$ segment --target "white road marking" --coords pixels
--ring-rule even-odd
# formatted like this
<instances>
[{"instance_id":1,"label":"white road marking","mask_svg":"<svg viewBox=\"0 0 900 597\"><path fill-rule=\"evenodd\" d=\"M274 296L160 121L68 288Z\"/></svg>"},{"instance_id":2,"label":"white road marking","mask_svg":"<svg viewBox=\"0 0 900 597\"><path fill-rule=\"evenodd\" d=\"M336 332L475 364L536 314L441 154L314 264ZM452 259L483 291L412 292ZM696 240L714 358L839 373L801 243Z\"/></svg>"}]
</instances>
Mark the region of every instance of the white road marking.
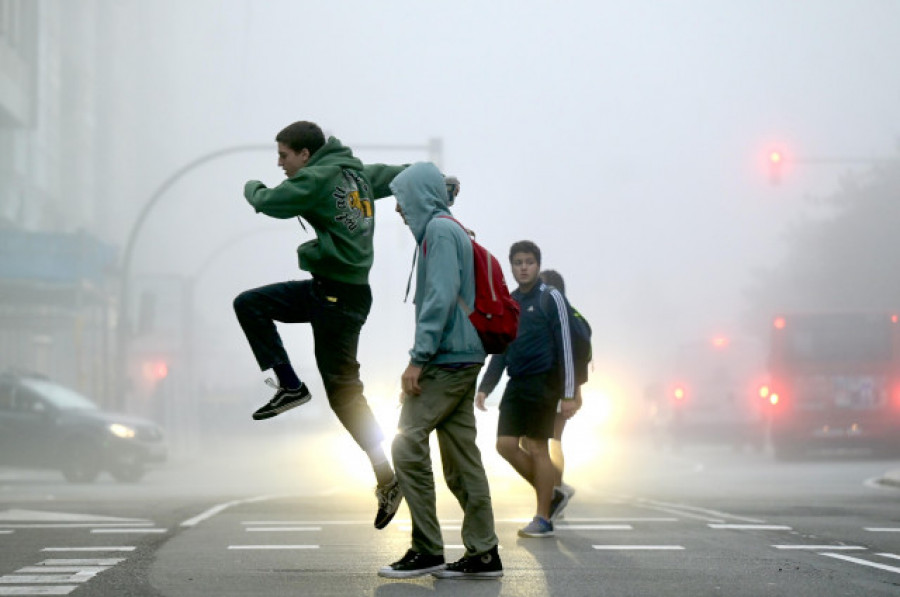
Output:
<instances>
[{"instance_id":1,"label":"white road marking","mask_svg":"<svg viewBox=\"0 0 900 597\"><path fill-rule=\"evenodd\" d=\"M65 595L76 589L77 585L64 585L49 587L40 585L67 583L85 583L93 579L96 575L125 560L125 558L51 558L39 562L35 565L21 568L14 573L0 577L0 596L11 595ZM40 586L22 586L26 583Z\"/></svg>"},{"instance_id":2,"label":"white road marking","mask_svg":"<svg viewBox=\"0 0 900 597\"><path fill-rule=\"evenodd\" d=\"M865 527L864 530L871 532L900 532L900 527Z\"/></svg>"},{"instance_id":3,"label":"white road marking","mask_svg":"<svg viewBox=\"0 0 900 597\"><path fill-rule=\"evenodd\" d=\"M212 507L198 515L182 522L180 526L188 527L192 527L218 514L226 509L236 505L254 503L282 497L287 497L286 494L273 494L238 500L229 501Z\"/></svg>"},{"instance_id":4,"label":"white road marking","mask_svg":"<svg viewBox=\"0 0 900 597\"><path fill-rule=\"evenodd\" d=\"M0 530L0 534L11 534L15 531L11 530Z\"/></svg>"},{"instance_id":5,"label":"white road marking","mask_svg":"<svg viewBox=\"0 0 900 597\"><path fill-rule=\"evenodd\" d=\"M842 560L861 565L896 573L900 573L900 567L886 565L871 561L841 554L835 553L822 553L822 555Z\"/></svg>"},{"instance_id":6,"label":"white road marking","mask_svg":"<svg viewBox=\"0 0 900 597\"><path fill-rule=\"evenodd\" d=\"M556 523L554 526L554 530L558 531L581 530L633 530L633 526L626 524L600 524L596 525L582 524L566 524Z\"/></svg>"},{"instance_id":7,"label":"white road marking","mask_svg":"<svg viewBox=\"0 0 900 597\"><path fill-rule=\"evenodd\" d=\"M896 559L900 560L900 555L895 554L891 553L882 553L884 552L876 554L879 556L885 557L887 558Z\"/></svg>"},{"instance_id":8,"label":"white road marking","mask_svg":"<svg viewBox=\"0 0 900 597\"><path fill-rule=\"evenodd\" d=\"M61 523L66 522L73 523L77 522L110 523L123 525L127 523L140 522L146 522L145 519L128 518L94 515L40 511L17 509L0 511L0 521L10 522L55 523Z\"/></svg>"},{"instance_id":9,"label":"white road marking","mask_svg":"<svg viewBox=\"0 0 900 597\"><path fill-rule=\"evenodd\" d=\"M773 548L783 550L814 550L818 551L839 550L866 550L867 548L862 546L844 545L814 545L792 544L788 544L786 545L772 545Z\"/></svg>"},{"instance_id":10,"label":"white road marking","mask_svg":"<svg viewBox=\"0 0 900 597\"><path fill-rule=\"evenodd\" d=\"M713 529L745 530L792 530L792 527L784 525L751 524L714 524L712 523L707 525Z\"/></svg>"},{"instance_id":11,"label":"white road marking","mask_svg":"<svg viewBox=\"0 0 900 597\"><path fill-rule=\"evenodd\" d=\"M634 522L676 522L680 519L673 517L613 517L591 518L579 518L566 516L564 520L567 522L584 523L600 523L617 522L621 523Z\"/></svg>"},{"instance_id":12,"label":"white road marking","mask_svg":"<svg viewBox=\"0 0 900 597\"><path fill-rule=\"evenodd\" d=\"M667 512L686 517L703 520L710 522L721 523L728 519L750 523L754 523L759 524L765 522L759 519L729 514L720 511L693 506L685 504L665 502L641 498L633 498L631 502L638 506Z\"/></svg>"},{"instance_id":13,"label":"white road marking","mask_svg":"<svg viewBox=\"0 0 900 597\"><path fill-rule=\"evenodd\" d=\"M110 567L125 561L125 558L56 558L41 561L36 565L41 566L57 566L61 565L65 566L72 565L101 566Z\"/></svg>"},{"instance_id":14,"label":"white road marking","mask_svg":"<svg viewBox=\"0 0 900 597\"><path fill-rule=\"evenodd\" d=\"M0 586L0 596L17 596L40 595L67 595L79 587L76 585L61 585L57 586L8 586L6 587Z\"/></svg>"},{"instance_id":15,"label":"white road marking","mask_svg":"<svg viewBox=\"0 0 900 597\"><path fill-rule=\"evenodd\" d=\"M155 523L149 522L136 522L132 523L32 523L0 524L0 528L7 529L52 529L75 528L129 527L144 527L151 526Z\"/></svg>"},{"instance_id":16,"label":"white road marking","mask_svg":"<svg viewBox=\"0 0 900 597\"><path fill-rule=\"evenodd\" d=\"M61 574L65 573L70 574L74 574L95 575L107 569L109 566L31 566L23 567L15 572L25 574Z\"/></svg>"},{"instance_id":17,"label":"white road marking","mask_svg":"<svg viewBox=\"0 0 900 597\"><path fill-rule=\"evenodd\" d=\"M680 545L617 545L592 545L593 549L598 550L684 550L685 548Z\"/></svg>"},{"instance_id":18,"label":"white road marking","mask_svg":"<svg viewBox=\"0 0 900 597\"><path fill-rule=\"evenodd\" d=\"M228 550L287 550L310 549L318 549L320 545L229 545Z\"/></svg>"},{"instance_id":19,"label":"white road marking","mask_svg":"<svg viewBox=\"0 0 900 597\"><path fill-rule=\"evenodd\" d=\"M34 575L7 575L0 577L0 583L5 584L9 584L32 583L36 584L45 583L84 583L94 578L95 574L87 573L84 574L77 573L73 574L56 574Z\"/></svg>"},{"instance_id":20,"label":"white road marking","mask_svg":"<svg viewBox=\"0 0 900 597\"><path fill-rule=\"evenodd\" d=\"M90 532L93 534L118 534L133 533L131 534L140 533L148 534L155 533L164 533L168 530L164 528L93 528Z\"/></svg>"},{"instance_id":21,"label":"white road marking","mask_svg":"<svg viewBox=\"0 0 900 597\"><path fill-rule=\"evenodd\" d=\"M93 547L47 547L42 549L43 552L83 552L106 551L133 551L137 548L133 546L95 546Z\"/></svg>"},{"instance_id":22,"label":"white road marking","mask_svg":"<svg viewBox=\"0 0 900 597\"><path fill-rule=\"evenodd\" d=\"M318 520L314 521L300 520L279 520L275 521L242 521L242 525L246 526L261 525L354 525L371 525L372 521L354 520ZM410 523L409 519L394 518L393 523ZM454 522L460 523L461 521L458 520Z\"/></svg>"},{"instance_id":23,"label":"white road marking","mask_svg":"<svg viewBox=\"0 0 900 597\"><path fill-rule=\"evenodd\" d=\"M249 527L244 530L248 532L271 532L294 531L321 531L323 527Z\"/></svg>"}]
</instances>

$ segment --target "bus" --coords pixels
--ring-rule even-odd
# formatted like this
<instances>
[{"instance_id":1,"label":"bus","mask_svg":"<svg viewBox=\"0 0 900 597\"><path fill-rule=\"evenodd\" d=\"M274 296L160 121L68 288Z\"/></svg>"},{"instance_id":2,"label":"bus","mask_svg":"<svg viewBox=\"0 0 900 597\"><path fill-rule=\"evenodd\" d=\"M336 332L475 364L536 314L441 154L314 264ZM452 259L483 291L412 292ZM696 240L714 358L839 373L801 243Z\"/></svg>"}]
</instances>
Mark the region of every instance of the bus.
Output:
<instances>
[{"instance_id":1,"label":"bus","mask_svg":"<svg viewBox=\"0 0 900 597\"><path fill-rule=\"evenodd\" d=\"M768 368L770 376L769 386L760 393L769 401L771 443L777 458L786 459L798 457L812 449L845 448L866 448L895 454L900 448L900 326L897 315L881 313L797 313L777 316L773 320Z\"/></svg>"}]
</instances>

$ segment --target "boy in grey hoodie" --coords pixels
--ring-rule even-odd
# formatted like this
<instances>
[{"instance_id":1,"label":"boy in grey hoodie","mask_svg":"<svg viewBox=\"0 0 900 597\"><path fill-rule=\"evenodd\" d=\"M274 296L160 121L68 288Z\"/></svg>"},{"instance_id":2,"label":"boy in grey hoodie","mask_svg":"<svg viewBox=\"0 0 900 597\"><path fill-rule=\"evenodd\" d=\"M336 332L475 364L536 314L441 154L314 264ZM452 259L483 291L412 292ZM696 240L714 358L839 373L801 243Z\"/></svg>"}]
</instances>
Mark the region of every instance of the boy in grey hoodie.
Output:
<instances>
[{"instance_id":1,"label":"boy in grey hoodie","mask_svg":"<svg viewBox=\"0 0 900 597\"><path fill-rule=\"evenodd\" d=\"M474 400L477 378L486 357L483 346L463 307L473 308L475 293L473 248L464 228L454 220L447 206L448 192L442 173L431 163L416 163L398 175L389 186L397 200L397 210L414 235L418 246L415 299L416 331L408 365L401 378L403 399L397 434L392 445L393 465L412 518L412 545L403 558L379 570L380 577L411 578L430 573L439 578L489 578L503 576L488 483L477 444ZM433 430L437 433L446 483L463 509L462 539L467 552L460 560L445 565L442 534L436 512L436 500L428 437Z\"/></svg>"}]
</instances>

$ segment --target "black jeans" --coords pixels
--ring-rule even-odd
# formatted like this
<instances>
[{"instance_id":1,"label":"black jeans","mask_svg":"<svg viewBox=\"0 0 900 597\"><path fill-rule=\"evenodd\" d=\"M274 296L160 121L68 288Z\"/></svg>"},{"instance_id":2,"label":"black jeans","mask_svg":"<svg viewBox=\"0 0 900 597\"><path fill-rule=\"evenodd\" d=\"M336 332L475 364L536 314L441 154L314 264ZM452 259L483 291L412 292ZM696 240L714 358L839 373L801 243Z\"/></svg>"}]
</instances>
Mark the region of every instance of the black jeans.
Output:
<instances>
[{"instance_id":1,"label":"black jeans","mask_svg":"<svg viewBox=\"0 0 900 597\"><path fill-rule=\"evenodd\" d=\"M310 280L276 283L245 291L234 300L235 312L261 370L265 371L276 365L290 362L274 322L291 323L311 323L313 331L316 361L331 408L356 442L365 450L376 447L383 439L383 435L364 396L357 358L359 336L372 304L371 290L368 285L347 284L319 277Z\"/></svg>"}]
</instances>

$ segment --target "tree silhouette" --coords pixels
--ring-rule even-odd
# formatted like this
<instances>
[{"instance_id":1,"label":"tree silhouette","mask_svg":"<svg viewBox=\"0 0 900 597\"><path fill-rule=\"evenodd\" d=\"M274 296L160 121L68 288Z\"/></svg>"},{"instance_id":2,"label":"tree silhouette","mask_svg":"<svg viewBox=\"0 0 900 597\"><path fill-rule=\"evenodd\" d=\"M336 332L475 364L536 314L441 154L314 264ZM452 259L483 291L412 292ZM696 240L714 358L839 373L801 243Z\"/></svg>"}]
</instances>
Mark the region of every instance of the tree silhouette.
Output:
<instances>
[{"instance_id":1,"label":"tree silhouette","mask_svg":"<svg viewBox=\"0 0 900 597\"><path fill-rule=\"evenodd\" d=\"M768 322L774 314L787 312L860 311L900 311L900 159L880 162L862 174L848 174L841 180L838 191L827 197L817 200L829 215L817 218L807 217L788 229L786 258L773 269L755 271L754 280L746 290L749 308L744 322L754 331L768 330Z\"/></svg>"}]
</instances>

